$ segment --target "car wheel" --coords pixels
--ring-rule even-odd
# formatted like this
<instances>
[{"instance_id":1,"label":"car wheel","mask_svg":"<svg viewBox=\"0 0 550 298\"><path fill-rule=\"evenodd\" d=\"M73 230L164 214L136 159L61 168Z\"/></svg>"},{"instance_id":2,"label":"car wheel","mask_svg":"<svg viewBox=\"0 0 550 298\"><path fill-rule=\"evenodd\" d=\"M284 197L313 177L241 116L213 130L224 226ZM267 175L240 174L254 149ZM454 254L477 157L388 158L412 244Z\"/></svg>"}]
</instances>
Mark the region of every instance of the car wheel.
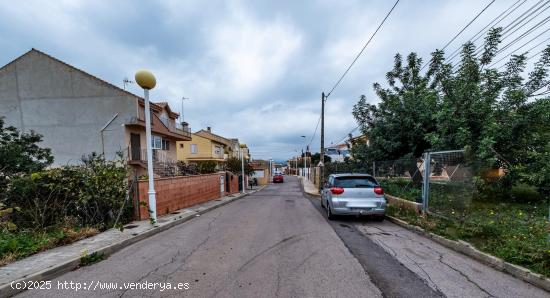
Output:
<instances>
[{"instance_id":1,"label":"car wheel","mask_svg":"<svg viewBox=\"0 0 550 298\"><path fill-rule=\"evenodd\" d=\"M329 220L333 220L335 217L335 216L332 212L329 204L328 203L326 207L327 213L327 217Z\"/></svg>"},{"instance_id":2,"label":"car wheel","mask_svg":"<svg viewBox=\"0 0 550 298\"><path fill-rule=\"evenodd\" d=\"M378 216L374 216L374 220L380 222L384 221L385 217L384 215L376 215Z\"/></svg>"}]
</instances>

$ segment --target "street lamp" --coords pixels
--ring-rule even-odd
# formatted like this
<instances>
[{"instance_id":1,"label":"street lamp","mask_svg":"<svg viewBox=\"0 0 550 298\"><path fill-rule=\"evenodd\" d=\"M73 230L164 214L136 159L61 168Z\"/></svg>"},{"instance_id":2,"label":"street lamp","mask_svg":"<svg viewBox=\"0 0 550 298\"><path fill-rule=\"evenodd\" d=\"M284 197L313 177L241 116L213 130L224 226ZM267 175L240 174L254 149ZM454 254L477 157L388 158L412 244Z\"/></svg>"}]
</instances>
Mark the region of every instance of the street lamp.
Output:
<instances>
[{"instance_id":1,"label":"street lamp","mask_svg":"<svg viewBox=\"0 0 550 298\"><path fill-rule=\"evenodd\" d=\"M146 146L148 178L148 184L149 188L148 193L148 198L150 214L153 223L157 223L156 200L154 185L153 169L152 158L152 151L151 126L149 96L149 90L154 88L156 84L156 80L153 74L146 70L139 70L135 75L135 80L138 84L138 85L144 89L145 112L146 132Z\"/></svg>"},{"instance_id":2,"label":"street lamp","mask_svg":"<svg viewBox=\"0 0 550 298\"><path fill-rule=\"evenodd\" d=\"M246 193L245 182L245 173L244 160L244 156L243 147L240 147L241 162L242 178L241 180L242 184L242 193L244 194Z\"/></svg>"},{"instance_id":3,"label":"street lamp","mask_svg":"<svg viewBox=\"0 0 550 298\"><path fill-rule=\"evenodd\" d=\"M303 173L302 173L305 178L306 176L306 159L307 151L304 155L304 150L302 150L303 158L302 156L304 163ZM306 141L306 136L303 135L300 137L304 138L304 141Z\"/></svg>"},{"instance_id":4,"label":"street lamp","mask_svg":"<svg viewBox=\"0 0 550 298\"><path fill-rule=\"evenodd\" d=\"M298 167L298 154L299 154L298 150L293 150L295 151L297 155L293 158L295 158L295 161L296 175L297 177L299 176Z\"/></svg>"},{"instance_id":5,"label":"street lamp","mask_svg":"<svg viewBox=\"0 0 550 298\"><path fill-rule=\"evenodd\" d=\"M181 100L182 100L181 113L181 121L183 124L184 120L184 100L188 100L191 98L182 97Z\"/></svg>"}]
</instances>

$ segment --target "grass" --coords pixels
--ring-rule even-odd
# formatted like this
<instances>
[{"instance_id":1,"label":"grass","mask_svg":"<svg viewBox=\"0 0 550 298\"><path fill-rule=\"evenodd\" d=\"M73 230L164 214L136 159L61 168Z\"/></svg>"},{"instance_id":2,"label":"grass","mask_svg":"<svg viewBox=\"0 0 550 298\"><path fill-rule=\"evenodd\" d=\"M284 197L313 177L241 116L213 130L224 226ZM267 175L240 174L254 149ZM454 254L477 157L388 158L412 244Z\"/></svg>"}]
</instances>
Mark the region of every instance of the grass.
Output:
<instances>
[{"instance_id":1,"label":"grass","mask_svg":"<svg viewBox=\"0 0 550 298\"><path fill-rule=\"evenodd\" d=\"M96 263L101 261L105 259L105 255L102 253L94 252L90 254L85 253L81 258L80 261L80 266L88 266Z\"/></svg>"},{"instance_id":2,"label":"grass","mask_svg":"<svg viewBox=\"0 0 550 298\"><path fill-rule=\"evenodd\" d=\"M2 266L25 257L51 248L68 244L98 234L99 230L89 227L78 228L68 227L55 227L43 231L25 230L21 230L14 232L4 231L0 231L0 266Z\"/></svg>"},{"instance_id":3,"label":"grass","mask_svg":"<svg viewBox=\"0 0 550 298\"><path fill-rule=\"evenodd\" d=\"M379 183L386 193L411 201L415 202L421 200L422 193L421 186L416 187L412 185L412 181L409 179L380 179Z\"/></svg>"},{"instance_id":4,"label":"grass","mask_svg":"<svg viewBox=\"0 0 550 298\"><path fill-rule=\"evenodd\" d=\"M464 197L464 192L450 192L448 188L440 187L439 191L434 189L434 196L430 191L430 209L431 213L423 217L410 210L396 208L392 206L388 209L389 214L434 233L454 240L461 239L469 242L477 248L500 258L508 262L522 266L546 276L550 278L550 252L548 212L548 205L542 202L532 203L497 202L477 199ZM444 193L445 188L448 192Z\"/></svg>"}]
</instances>

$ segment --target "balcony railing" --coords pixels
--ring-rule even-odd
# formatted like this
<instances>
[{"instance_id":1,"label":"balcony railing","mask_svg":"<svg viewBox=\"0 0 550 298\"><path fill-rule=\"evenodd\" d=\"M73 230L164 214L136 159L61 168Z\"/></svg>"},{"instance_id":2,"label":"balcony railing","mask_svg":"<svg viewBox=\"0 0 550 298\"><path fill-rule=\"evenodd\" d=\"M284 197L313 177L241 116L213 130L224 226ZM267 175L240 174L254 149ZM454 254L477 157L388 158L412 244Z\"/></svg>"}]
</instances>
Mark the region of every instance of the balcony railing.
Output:
<instances>
[{"instance_id":1,"label":"balcony railing","mask_svg":"<svg viewBox=\"0 0 550 298\"><path fill-rule=\"evenodd\" d=\"M146 163L147 161L147 150L146 148L134 147L129 147L127 156L129 161L136 161ZM153 162L173 162L174 160L167 156L166 153L160 150L153 149L152 154Z\"/></svg>"},{"instance_id":2,"label":"balcony railing","mask_svg":"<svg viewBox=\"0 0 550 298\"><path fill-rule=\"evenodd\" d=\"M190 127L181 125L181 124L175 122L170 120L171 119L159 117L160 121L167 127L170 132L191 138L191 131ZM144 123L145 121L145 116L144 111L143 109L139 109L138 116L136 117L132 117L129 122L129 123L133 124ZM151 120L153 116L152 115Z\"/></svg>"}]
</instances>

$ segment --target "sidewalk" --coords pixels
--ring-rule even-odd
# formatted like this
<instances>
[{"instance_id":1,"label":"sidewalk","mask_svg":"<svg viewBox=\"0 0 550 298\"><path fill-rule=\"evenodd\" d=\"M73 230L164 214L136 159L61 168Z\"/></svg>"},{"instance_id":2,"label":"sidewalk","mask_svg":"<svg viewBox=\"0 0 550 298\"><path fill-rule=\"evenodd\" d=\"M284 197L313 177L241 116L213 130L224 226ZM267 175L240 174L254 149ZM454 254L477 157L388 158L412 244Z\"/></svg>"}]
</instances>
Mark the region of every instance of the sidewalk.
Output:
<instances>
[{"instance_id":1,"label":"sidewalk","mask_svg":"<svg viewBox=\"0 0 550 298\"><path fill-rule=\"evenodd\" d=\"M299 177L300 180L304 188L304 191L309 194L312 195L316 196L320 196L319 192L316 186L310 180L306 179L303 177Z\"/></svg>"},{"instance_id":2,"label":"sidewalk","mask_svg":"<svg viewBox=\"0 0 550 298\"><path fill-rule=\"evenodd\" d=\"M80 260L83 255L89 255L95 252L108 256L125 247L175 226L211 210L261 190L264 187L255 187L254 190L247 190L247 194L238 193L179 210L158 218L157 226L152 226L148 220L138 221L128 223L123 231L116 229L111 229L92 237L81 240L68 245L55 248L36 254L12 263L0 268L0 297L12 296L23 290L12 289L11 282L17 282L50 280L62 274L80 267Z\"/></svg>"}]
</instances>

